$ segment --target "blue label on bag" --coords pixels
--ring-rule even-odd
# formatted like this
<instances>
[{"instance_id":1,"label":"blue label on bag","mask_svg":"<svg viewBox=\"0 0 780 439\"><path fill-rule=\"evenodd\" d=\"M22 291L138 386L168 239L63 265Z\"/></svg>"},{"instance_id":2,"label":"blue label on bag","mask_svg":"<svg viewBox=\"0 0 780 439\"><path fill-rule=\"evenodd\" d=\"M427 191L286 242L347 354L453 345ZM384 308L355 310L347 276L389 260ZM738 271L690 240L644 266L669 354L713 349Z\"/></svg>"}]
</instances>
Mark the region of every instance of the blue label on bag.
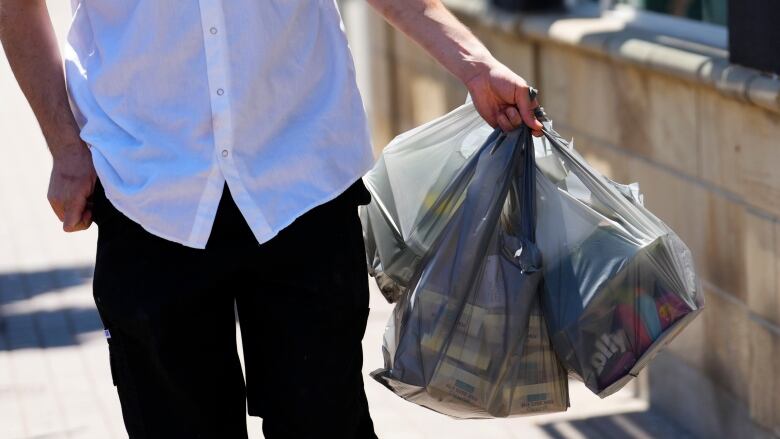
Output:
<instances>
[{"instance_id":1,"label":"blue label on bag","mask_svg":"<svg viewBox=\"0 0 780 439\"><path fill-rule=\"evenodd\" d=\"M456 387L469 393L473 393L475 389L474 388L474 387L466 383L459 380L455 380L455 385Z\"/></svg>"}]
</instances>

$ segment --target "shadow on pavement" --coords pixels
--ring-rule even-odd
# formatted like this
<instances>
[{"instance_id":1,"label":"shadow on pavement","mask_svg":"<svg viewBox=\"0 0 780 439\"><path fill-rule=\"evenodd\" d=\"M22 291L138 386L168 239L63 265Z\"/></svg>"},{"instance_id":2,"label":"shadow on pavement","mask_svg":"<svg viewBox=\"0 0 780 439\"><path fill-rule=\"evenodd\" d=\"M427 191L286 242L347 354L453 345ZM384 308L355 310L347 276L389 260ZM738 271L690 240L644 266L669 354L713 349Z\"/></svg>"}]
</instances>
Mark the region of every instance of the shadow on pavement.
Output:
<instances>
[{"instance_id":1,"label":"shadow on pavement","mask_svg":"<svg viewBox=\"0 0 780 439\"><path fill-rule=\"evenodd\" d=\"M548 436L554 439L572 439L577 438L600 439L637 439L641 438L686 439L694 439L694 436L686 432L676 425L671 424L669 420L651 411L640 411L611 415L590 417L585 419L557 421L546 424L540 426Z\"/></svg>"},{"instance_id":2,"label":"shadow on pavement","mask_svg":"<svg viewBox=\"0 0 780 439\"><path fill-rule=\"evenodd\" d=\"M10 272L0 273L0 304L6 304L15 300L26 300L51 291L85 284L91 281L94 267L90 265L74 266L46 270L25 272Z\"/></svg>"},{"instance_id":3,"label":"shadow on pavement","mask_svg":"<svg viewBox=\"0 0 780 439\"><path fill-rule=\"evenodd\" d=\"M94 267L90 265L79 266L27 272L14 272L0 273L0 350L10 350L30 348L49 348L70 346L79 344L81 335L102 330L102 324L98 314L91 301L91 288L88 287L91 282ZM81 286L87 287L79 290L69 290Z\"/></svg>"}]
</instances>

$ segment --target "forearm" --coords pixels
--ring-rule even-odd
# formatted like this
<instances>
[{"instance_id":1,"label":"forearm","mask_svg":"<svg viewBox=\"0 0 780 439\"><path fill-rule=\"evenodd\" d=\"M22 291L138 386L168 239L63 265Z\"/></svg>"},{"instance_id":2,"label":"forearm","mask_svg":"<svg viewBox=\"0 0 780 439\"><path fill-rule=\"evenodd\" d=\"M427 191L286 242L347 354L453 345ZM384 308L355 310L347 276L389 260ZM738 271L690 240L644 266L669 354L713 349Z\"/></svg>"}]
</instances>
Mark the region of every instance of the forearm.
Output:
<instances>
[{"instance_id":1,"label":"forearm","mask_svg":"<svg viewBox=\"0 0 780 439\"><path fill-rule=\"evenodd\" d=\"M439 0L368 0L370 4L392 24L424 48L447 69L465 83L487 69L495 60L485 46L472 34L470 30L455 18Z\"/></svg>"},{"instance_id":2,"label":"forearm","mask_svg":"<svg viewBox=\"0 0 780 439\"><path fill-rule=\"evenodd\" d=\"M61 56L46 5L44 0L0 0L0 40L12 70L39 123L53 156L73 147L83 147L79 134L79 129L70 108L64 79Z\"/></svg>"}]
</instances>

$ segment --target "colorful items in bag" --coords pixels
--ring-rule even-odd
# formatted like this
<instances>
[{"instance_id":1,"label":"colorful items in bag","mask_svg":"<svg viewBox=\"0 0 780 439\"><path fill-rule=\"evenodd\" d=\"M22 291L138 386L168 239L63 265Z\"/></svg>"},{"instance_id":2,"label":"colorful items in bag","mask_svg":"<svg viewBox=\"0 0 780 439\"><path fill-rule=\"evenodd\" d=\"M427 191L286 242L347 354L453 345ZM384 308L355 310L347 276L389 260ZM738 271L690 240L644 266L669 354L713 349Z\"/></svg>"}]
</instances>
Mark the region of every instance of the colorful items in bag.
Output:
<instances>
[{"instance_id":1,"label":"colorful items in bag","mask_svg":"<svg viewBox=\"0 0 780 439\"><path fill-rule=\"evenodd\" d=\"M600 387L606 387L618 380L624 375L629 372L636 362L651 346L654 341L659 339L665 330L669 329L673 324L690 312L673 293L657 288L652 294L647 294L642 288L635 292L636 302L638 309L624 303L617 305L616 311L618 319L612 334L602 334L599 340L594 343L595 351L591 356L591 365L596 371Z\"/></svg>"}]
</instances>

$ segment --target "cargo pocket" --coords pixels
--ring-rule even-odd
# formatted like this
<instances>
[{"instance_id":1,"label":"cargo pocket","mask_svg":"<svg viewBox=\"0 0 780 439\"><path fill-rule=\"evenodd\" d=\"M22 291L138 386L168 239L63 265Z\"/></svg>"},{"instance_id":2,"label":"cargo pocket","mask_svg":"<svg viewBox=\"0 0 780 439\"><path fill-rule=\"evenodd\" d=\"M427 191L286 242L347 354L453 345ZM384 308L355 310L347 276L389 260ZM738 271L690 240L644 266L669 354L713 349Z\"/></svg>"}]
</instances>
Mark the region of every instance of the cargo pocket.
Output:
<instances>
[{"instance_id":1,"label":"cargo pocket","mask_svg":"<svg viewBox=\"0 0 780 439\"><path fill-rule=\"evenodd\" d=\"M116 388L123 416L124 423L130 437L148 437L143 414L141 402L134 384L134 378L129 370L125 351L121 340L116 337L112 337L107 328L107 337L109 353L110 370L113 384Z\"/></svg>"}]
</instances>

